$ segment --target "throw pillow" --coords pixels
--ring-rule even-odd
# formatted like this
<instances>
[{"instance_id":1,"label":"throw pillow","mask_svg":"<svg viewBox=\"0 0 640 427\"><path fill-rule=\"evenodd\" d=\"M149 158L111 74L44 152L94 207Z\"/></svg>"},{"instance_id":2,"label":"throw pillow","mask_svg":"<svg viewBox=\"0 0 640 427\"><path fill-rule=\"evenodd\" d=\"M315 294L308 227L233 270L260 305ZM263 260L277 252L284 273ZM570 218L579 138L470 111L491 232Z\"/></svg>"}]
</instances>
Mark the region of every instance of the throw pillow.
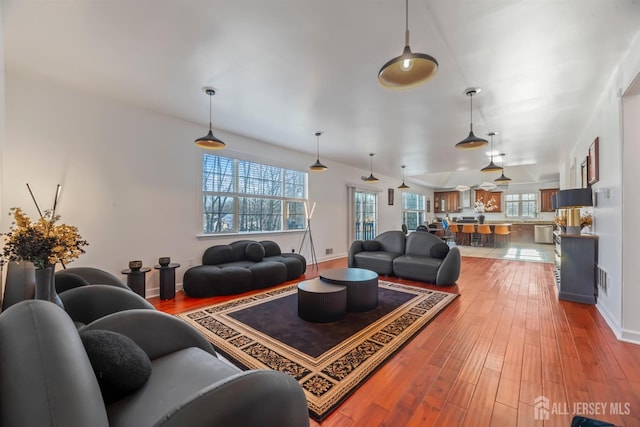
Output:
<instances>
[{"instance_id":1,"label":"throw pillow","mask_svg":"<svg viewBox=\"0 0 640 427\"><path fill-rule=\"evenodd\" d=\"M258 262L262 261L265 255L265 249L260 243L256 242L252 242L247 245L245 249L245 256L249 261Z\"/></svg>"},{"instance_id":2,"label":"throw pillow","mask_svg":"<svg viewBox=\"0 0 640 427\"><path fill-rule=\"evenodd\" d=\"M446 243L442 242L444 243L437 243L432 246L430 250L430 256L434 258L440 259L444 259L447 255L449 251L449 247Z\"/></svg>"},{"instance_id":3,"label":"throw pillow","mask_svg":"<svg viewBox=\"0 0 640 427\"><path fill-rule=\"evenodd\" d=\"M152 369L150 360L146 353L130 338L122 334L105 330L87 330L79 333L99 384L105 403L112 403L141 388L150 377Z\"/></svg>"},{"instance_id":4,"label":"throw pillow","mask_svg":"<svg viewBox=\"0 0 640 427\"><path fill-rule=\"evenodd\" d=\"M377 251L381 250L381 244L379 241L373 240L364 240L363 243L363 249L366 251Z\"/></svg>"}]
</instances>

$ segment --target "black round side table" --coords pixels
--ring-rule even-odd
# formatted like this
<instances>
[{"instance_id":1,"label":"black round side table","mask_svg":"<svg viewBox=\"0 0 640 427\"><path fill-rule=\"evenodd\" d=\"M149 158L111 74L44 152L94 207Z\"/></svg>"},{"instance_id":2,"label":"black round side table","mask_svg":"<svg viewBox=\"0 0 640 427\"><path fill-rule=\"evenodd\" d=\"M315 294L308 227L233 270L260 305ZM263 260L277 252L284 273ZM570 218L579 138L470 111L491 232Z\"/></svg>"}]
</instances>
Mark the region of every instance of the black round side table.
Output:
<instances>
[{"instance_id":1,"label":"black round side table","mask_svg":"<svg viewBox=\"0 0 640 427\"><path fill-rule=\"evenodd\" d=\"M138 270L134 270L128 269L122 270L121 273L127 275L127 285L136 293L144 298L145 298L146 278L146 273L152 270L148 267L143 267Z\"/></svg>"},{"instance_id":2,"label":"black round side table","mask_svg":"<svg viewBox=\"0 0 640 427\"><path fill-rule=\"evenodd\" d=\"M156 265L153 267L159 271L159 276L160 298L162 300L175 298L175 269L181 266L177 263L171 263L165 266L161 265Z\"/></svg>"}]
</instances>

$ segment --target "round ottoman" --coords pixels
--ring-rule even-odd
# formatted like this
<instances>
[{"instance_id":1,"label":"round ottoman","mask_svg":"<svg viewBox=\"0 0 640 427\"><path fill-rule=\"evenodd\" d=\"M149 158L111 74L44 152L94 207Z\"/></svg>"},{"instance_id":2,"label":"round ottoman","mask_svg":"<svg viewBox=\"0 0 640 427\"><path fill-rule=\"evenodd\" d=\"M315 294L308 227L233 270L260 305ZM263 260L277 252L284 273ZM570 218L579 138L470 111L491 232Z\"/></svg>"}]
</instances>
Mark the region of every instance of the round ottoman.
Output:
<instances>
[{"instance_id":1,"label":"round ottoman","mask_svg":"<svg viewBox=\"0 0 640 427\"><path fill-rule=\"evenodd\" d=\"M319 275L321 280L334 284L346 285L347 289L347 310L350 312L365 312L377 308L378 304L378 274L370 270L358 268L345 268L341 269L333 269L325 271Z\"/></svg>"},{"instance_id":2,"label":"round ottoman","mask_svg":"<svg viewBox=\"0 0 640 427\"><path fill-rule=\"evenodd\" d=\"M327 283L317 278L298 283L298 316L303 319L311 322L320 323L325 323L338 321L346 315L347 303L347 286Z\"/></svg>"}]
</instances>

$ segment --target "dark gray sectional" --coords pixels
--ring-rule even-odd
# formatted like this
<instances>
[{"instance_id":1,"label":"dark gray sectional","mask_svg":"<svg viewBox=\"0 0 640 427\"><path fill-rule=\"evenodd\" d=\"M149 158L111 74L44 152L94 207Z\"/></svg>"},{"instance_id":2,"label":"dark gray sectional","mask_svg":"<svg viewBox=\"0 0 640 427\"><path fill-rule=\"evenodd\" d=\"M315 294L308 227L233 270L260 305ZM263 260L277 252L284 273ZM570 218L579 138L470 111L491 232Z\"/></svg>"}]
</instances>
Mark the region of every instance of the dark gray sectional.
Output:
<instances>
[{"instance_id":1,"label":"dark gray sectional","mask_svg":"<svg viewBox=\"0 0 640 427\"><path fill-rule=\"evenodd\" d=\"M459 248L455 247L450 248L439 238L430 233L424 232L414 232L406 236L402 231L389 231L379 234L375 239L366 241L358 240L353 242L350 248L348 256L348 267L369 269L381 275L393 276L440 285L453 285L460 275L461 260Z\"/></svg>"},{"instance_id":2,"label":"dark gray sectional","mask_svg":"<svg viewBox=\"0 0 640 427\"><path fill-rule=\"evenodd\" d=\"M190 297L207 297L221 295L230 295L273 286L300 277L306 270L306 259L299 254L291 253L282 253L278 244L272 241L266 241L240 240L227 245L218 245L208 248L203 254L202 265L193 267L186 271L183 280L183 290Z\"/></svg>"}]
</instances>

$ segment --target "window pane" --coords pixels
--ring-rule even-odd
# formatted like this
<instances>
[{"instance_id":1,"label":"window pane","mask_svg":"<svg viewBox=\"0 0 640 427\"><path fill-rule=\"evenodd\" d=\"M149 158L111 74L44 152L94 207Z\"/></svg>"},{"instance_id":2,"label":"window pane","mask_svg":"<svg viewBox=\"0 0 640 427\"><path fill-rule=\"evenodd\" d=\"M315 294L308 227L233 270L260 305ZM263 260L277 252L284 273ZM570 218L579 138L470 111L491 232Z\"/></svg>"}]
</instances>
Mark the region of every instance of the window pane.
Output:
<instances>
[{"instance_id":1,"label":"window pane","mask_svg":"<svg viewBox=\"0 0 640 427\"><path fill-rule=\"evenodd\" d=\"M306 174L298 171L285 170L285 197L290 198L294 198L303 199L306 197L305 190L306 186L305 183L305 178Z\"/></svg>"},{"instance_id":2,"label":"window pane","mask_svg":"<svg viewBox=\"0 0 640 427\"><path fill-rule=\"evenodd\" d=\"M233 159L207 154L203 154L203 191L216 192L233 192L234 178L233 180L234 168L234 163Z\"/></svg>"},{"instance_id":3,"label":"window pane","mask_svg":"<svg viewBox=\"0 0 640 427\"><path fill-rule=\"evenodd\" d=\"M522 202L522 211L521 216L533 217L535 212L535 201L525 201L527 202Z\"/></svg>"},{"instance_id":4,"label":"window pane","mask_svg":"<svg viewBox=\"0 0 640 427\"><path fill-rule=\"evenodd\" d=\"M305 229L305 221L304 202L286 202L287 209L285 214L286 224L285 228L290 230L293 229Z\"/></svg>"},{"instance_id":5,"label":"window pane","mask_svg":"<svg viewBox=\"0 0 640 427\"><path fill-rule=\"evenodd\" d=\"M282 195L282 184L283 176L281 168L244 161L238 161L238 192L246 194L280 196Z\"/></svg>"},{"instance_id":6,"label":"window pane","mask_svg":"<svg viewBox=\"0 0 640 427\"><path fill-rule=\"evenodd\" d=\"M234 216L234 197L222 196L204 195L203 200L204 211L203 220L203 231L207 233L233 232Z\"/></svg>"},{"instance_id":7,"label":"window pane","mask_svg":"<svg viewBox=\"0 0 640 427\"><path fill-rule=\"evenodd\" d=\"M239 223L238 227L240 232L255 231L272 231L281 230L282 216L282 201L275 199L268 199L241 197L239 200Z\"/></svg>"}]
</instances>

